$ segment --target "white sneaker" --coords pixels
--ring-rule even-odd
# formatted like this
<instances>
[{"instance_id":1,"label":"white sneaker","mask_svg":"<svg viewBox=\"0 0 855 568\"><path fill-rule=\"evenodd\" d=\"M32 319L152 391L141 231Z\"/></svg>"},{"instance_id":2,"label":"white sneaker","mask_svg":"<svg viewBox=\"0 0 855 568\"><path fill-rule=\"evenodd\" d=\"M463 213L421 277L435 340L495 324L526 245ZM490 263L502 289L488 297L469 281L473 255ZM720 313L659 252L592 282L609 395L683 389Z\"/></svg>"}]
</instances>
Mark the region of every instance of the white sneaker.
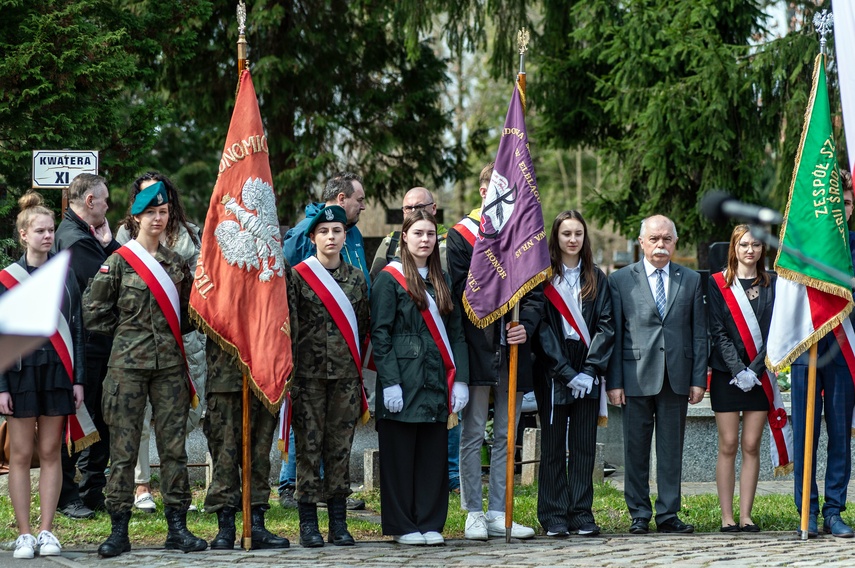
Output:
<instances>
[{"instance_id":1,"label":"white sneaker","mask_svg":"<svg viewBox=\"0 0 855 568\"><path fill-rule=\"evenodd\" d=\"M153 497L150 492L145 492L135 497L134 502L134 507L143 512L150 513L154 513L156 510L156 504L153 499Z\"/></svg>"},{"instance_id":2,"label":"white sneaker","mask_svg":"<svg viewBox=\"0 0 855 568\"><path fill-rule=\"evenodd\" d=\"M480 540L485 541L489 538L486 515L482 512L469 512L466 518L464 535L466 539L473 540Z\"/></svg>"},{"instance_id":3,"label":"white sneaker","mask_svg":"<svg viewBox=\"0 0 855 568\"><path fill-rule=\"evenodd\" d=\"M403 535L394 535L393 540L397 543L408 545L425 545L426 543L425 538L420 532L414 532Z\"/></svg>"},{"instance_id":4,"label":"white sneaker","mask_svg":"<svg viewBox=\"0 0 855 568\"><path fill-rule=\"evenodd\" d=\"M35 538L30 534L25 534L18 537L15 542L15 549L13 557L19 559L31 559L34 557L35 549L37 542Z\"/></svg>"},{"instance_id":5,"label":"white sneaker","mask_svg":"<svg viewBox=\"0 0 855 568\"><path fill-rule=\"evenodd\" d=\"M38 536L37 540L39 548L39 556L57 556L61 555L61 545L55 536L49 531L43 529Z\"/></svg>"},{"instance_id":6,"label":"white sneaker","mask_svg":"<svg viewBox=\"0 0 855 568\"><path fill-rule=\"evenodd\" d=\"M433 545L441 545L445 544L444 538L439 532L433 531L429 531L422 534L426 545L430 546Z\"/></svg>"},{"instance_id":7,"label":"white sneaker","mask_svg":"<svg viewBox=\"0 0 855 568\"><path fill-rule=\"evenodd\" d=\"M505 514L500 514L491 521L485 517L488 535L496 537L504 537L506 533L505 524ZM512 522L511 533L511 538L522 539L528 539L534 537L535 533L534 529Z\"/></svg>"}]
</instances>

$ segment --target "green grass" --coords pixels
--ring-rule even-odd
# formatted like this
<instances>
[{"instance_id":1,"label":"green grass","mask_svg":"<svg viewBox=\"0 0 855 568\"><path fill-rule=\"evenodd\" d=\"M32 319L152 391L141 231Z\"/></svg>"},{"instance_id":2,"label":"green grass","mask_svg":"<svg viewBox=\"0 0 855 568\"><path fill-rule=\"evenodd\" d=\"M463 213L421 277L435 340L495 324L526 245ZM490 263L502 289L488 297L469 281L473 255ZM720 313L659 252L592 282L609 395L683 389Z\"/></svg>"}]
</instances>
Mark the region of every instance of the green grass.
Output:
<instances>
[{"instance_id":1,"label":"green grass","mask_svg":"<svg viewBox=\"0 0 855 568\"><path fill-rule=\"evenodd\" d=\"M597 522L606 534L626 534L631 521L627 511L622 492L607 482L595 486L594 513ZM798 519L791 495L763 495L756 498L752 516L754 521L766 531L788 531L797 528ZM71 520L57 514L55 530L64 546L88 546L100 544L110 532L109 515L100 512L94 520ZM697 532L717 532L720 525L720 513L717 496L713 494L684 496L681 517L684 521L695 525ZM151 514L135 512L131 519L130 530L132 542L139 544L159 545L163 543L167 529L159 496L157 492L158 512ZM366 500L368 513L349 512L349 528L357 539L378 539L382 536L379 524L375 522L380 510L380 492L374 491L353 495ZM286 536L296 544L299 522L296 510L284 510L279 505L274 491L271 495L271 507L266 516L267 527L274 533ZM537 487L516 487L514 509L514 520L542 531L537 519ZM444 535L449 538L462 538L466 513L461 509L459 496L451 494L449 498L449 509ZM188 528L199 536L209 540L217 533L216 515L201 513L188 513ZM18 533L9 496L4 494L0 499L0 519L7 519L0 529L0 543L16 539ZM201 510L204 499L204 489L195 488L193 502ZM38 510L38 497L34 496L31 517L36 531ZM320 508L319 512L320 526L324 533L327 522L326 509ZM844 513L844 519L851 523L853 516ZM240 515L238 515L238 531L240 531Z\"/></svg>"}]
</instances>

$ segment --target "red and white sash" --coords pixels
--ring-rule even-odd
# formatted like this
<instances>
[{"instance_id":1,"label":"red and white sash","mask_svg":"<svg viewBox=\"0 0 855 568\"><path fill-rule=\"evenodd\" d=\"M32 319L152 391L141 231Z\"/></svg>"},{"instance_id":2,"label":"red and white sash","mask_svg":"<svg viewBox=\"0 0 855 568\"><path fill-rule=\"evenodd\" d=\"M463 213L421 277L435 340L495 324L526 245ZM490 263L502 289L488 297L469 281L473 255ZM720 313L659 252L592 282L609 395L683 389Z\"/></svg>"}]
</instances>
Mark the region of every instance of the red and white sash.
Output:
<instances>
[{"instance_id":1,"label":"red and white sash","mask_svg":"<svg viewBox=\"0 0 855 568\"><path fill-rule=\"evenodd\" d=\"M436 303L430 294L426 293L429 308L421 310L421 314L430 333L440 353L445 369L448 394L449 415L452 407L451 398L453 385L456 372L456 368L450 343L444 323L441 318ZM404 290L409 292L401 263L397 261L392 261L383 270L391 274Z\"/></svg>"},{"instance_id":2,"label":"red and white sash","mask_svg":"<svg viewBox=\"0 0 855 568\"><path fill-rule=\"evenodd\" d=\"M351 303L340 286L321 263L315 255L294 266L294 269L321 300L347 344L360 379L361 403L361 414L363 423L367 422L370 416L366 394L362 382L363 368L356 314ZM290 395L280 411L280 441L279 446L283 453L288 451L288 436L290 428L291 405Z\"/></svg>"},{"instance_id":3,"label":"red and white sash","mask_svg":"<svg viewBox=\"0 0 855 568\"><path fill-rule=\"evenodd\" d=\"M78 452L100 440L100 436L85 406L81 404L74 415L67 416L66 441L69 452ZM65 317L60 313L58 317L57 330L49 339L53 348L57 353L66 372L72 384L74 384L74 355L71 332ZM22 267L16 263L0 271L0 281L8 290L28 279L31 275Z\"/></svg>"},{"instance_id":4,"label":"red and white sash","mask_svg":"<svg viewBox=\"0 0 855 568\"><path fill-rule=\"evenodd\" d=\"M554 286L551 282L547 282L544 287L544 294L547 299L565 320L578 334L582 339L586 347L590 348L591 337L579 305L573 298L568 297L558 288ZM604 377L599 377L600 387L600 394L598 416L598 426L606 427L608 423L607 395Z\"/></svg>"},{"instance_id":5,"label":"red and white sash","mask_svg":"<svg viewBox=\"0 0 855 568\"><path fill-rule=\"evenodd\" d=\"M769 403L767 418L770 432L770 451L775 475L786 475L792 471L793 443L792 429L785 411L777 382L767 370L760 378L761 385ZM734 278L732 285L727 288L724 271L712 275L722 294L725 302L732 316L749 359L753 360L763 345L762 335L759 323L748 298L738 279Z\"/></svg>"},{"instance_id":6,"label":"red and white sash","mask_svg":"<svg viewBox=\"0 0 855 568\"><path fill-rule=\"evenodd\" d=\"M841 353L846 363L854 382L855 382L855 350L852 348L855 347L855 331L848 317L842 323L833 329L836 338L841 349ZM851 435L855 438L855 410L853 410L853 416L851 426Z\"/></svg>"},{"instance_id":7,"label":"red and white sash","mask_svg":"<svg viewBox=\"0 0 855 568\"><path fill-rule=\"evenodd\" d=\"M131 240L122 247L116 251L135 271L143 280L151 292L163 313L175 340L180 350L190 391L191 405L194 409L198 406L199 400L195 387L192 381L186 356L180 324L180 300L177 288L172 280L158 261L135 240Z\"/></svg>"},{"instance_id":8,"label":"red and white sash","mask_svg":"<svg viewBox=\"0 0 855 568\"><path fill-rule=\"evenodd\" d=\"M452 228L458 231L470 245L474 247L475 240L478 233L479 227L479 223L468 216L452 227Z\"/></svg>"}]
</instances>

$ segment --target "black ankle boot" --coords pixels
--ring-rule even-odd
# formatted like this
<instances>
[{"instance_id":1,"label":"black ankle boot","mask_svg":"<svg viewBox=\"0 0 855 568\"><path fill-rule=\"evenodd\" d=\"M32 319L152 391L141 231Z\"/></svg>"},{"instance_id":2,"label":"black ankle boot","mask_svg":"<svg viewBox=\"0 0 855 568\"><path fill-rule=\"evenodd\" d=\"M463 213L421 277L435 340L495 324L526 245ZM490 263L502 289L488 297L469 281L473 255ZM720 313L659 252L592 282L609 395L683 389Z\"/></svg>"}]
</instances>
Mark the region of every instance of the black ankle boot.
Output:
<instances>
[{"instance_id":1,"label":"black ankle boot","mask_svg":"<svg viewBox=\"0 0 855 568\"><path fill-rule=\"evenodd\" d=\"M115 557L123 553L131 551L131 545L129 540L128 531L129 521L131 517L131 511L117 513L110 513L111 521L111 533L104 543L101 544L98 549L98 554L103 557Z\"/></svg>"},{"instance_id":2,"label":"black ankle boot","mask_svg":"<svg viewBox=\"0 0 855 568\"><path fill-rule=\"evenodd\" d=\"M186 510L181 510L169 507L166 507L164 511L168 526L168 532L164 547L165 549L180 550L186 553L191 552L204 551L207 547L207 542L195 536L187 529L186 522Z\"/></svg>"},{"instance_id":3,"label":"black ankle boot","mask_svg":"<svg viewBox=\"0 0 855 568\"><path fill-rule=\"evenodd\" d=\"M346 515L347 513L345 497L336 497L328 499L329 529L328 542L338 546L351 546L355 544L355 540L348 531Z\"/></svg>"},{"instance_id":4,"label":"black ankle boot","mask_svg":"<svg viewBox=\"0 0 855 568\"><path fill-rule=\"evenodd\" d=\"M324 541L318 527L317 503L298 503L298 509L300 524L300 542L301 546L311 548L324 546Z\"/></svg>"},{"instance_id":5,"label":"black ankle boot","mask_svg":"<svg viewBox=\"0 0 855 568\"><path fill-rule=\"evenodd\" d=\"M252 523L251 528L252 550L261 549L282 549L290 547L289 539L272 534L265 526L264 521L264 517L267 507L263 506L256 506L251 509Z\"/></svg>"},{"instance_id":6,"label":"black ankle boot","mask_svg":"<svg viewBox=\"0 0 855 568\"><path fill-rule=\"evenodd\" d=\"M224 507L217 512L218 526L218 532L215 538L211 541L210 546L212 550L233 550L236 539L236 532L235 519L236 509L232 507Z\"/></svg>"}]
</instances>

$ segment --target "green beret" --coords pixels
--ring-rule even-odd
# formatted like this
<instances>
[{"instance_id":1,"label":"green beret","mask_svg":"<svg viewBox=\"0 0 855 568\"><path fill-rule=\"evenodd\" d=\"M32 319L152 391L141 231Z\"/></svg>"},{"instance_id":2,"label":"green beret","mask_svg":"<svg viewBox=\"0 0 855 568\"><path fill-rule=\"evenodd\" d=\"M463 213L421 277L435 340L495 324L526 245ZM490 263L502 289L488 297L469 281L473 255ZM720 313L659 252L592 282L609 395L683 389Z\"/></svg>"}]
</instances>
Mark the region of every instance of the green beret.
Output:
<instances>
[{"instance_id":1,"label":"green beret","mask_svg":"<svg viewBox=\"0 0 855 568\"><path fill-rule=\"evenodd\" d=\"M145 188L136 195L131 210L131 215L139 215L147 208L151 206L158 206L168 203L168 196L166 188L162 180L157 182Z\"/></svg>"},{"instance_id":2,"label":"green beret","mask_svg":"<svg viewBox=\"0 0 855 568\"><path fill-rule=\"evenodd\" d=\"M338 222L346 227L347 223L346 211L340 206L336 205L322 207L311 221L304 234L307 236L314 232L315 227L320 223L327 222Z\"/></svg>"}]
</instances>

